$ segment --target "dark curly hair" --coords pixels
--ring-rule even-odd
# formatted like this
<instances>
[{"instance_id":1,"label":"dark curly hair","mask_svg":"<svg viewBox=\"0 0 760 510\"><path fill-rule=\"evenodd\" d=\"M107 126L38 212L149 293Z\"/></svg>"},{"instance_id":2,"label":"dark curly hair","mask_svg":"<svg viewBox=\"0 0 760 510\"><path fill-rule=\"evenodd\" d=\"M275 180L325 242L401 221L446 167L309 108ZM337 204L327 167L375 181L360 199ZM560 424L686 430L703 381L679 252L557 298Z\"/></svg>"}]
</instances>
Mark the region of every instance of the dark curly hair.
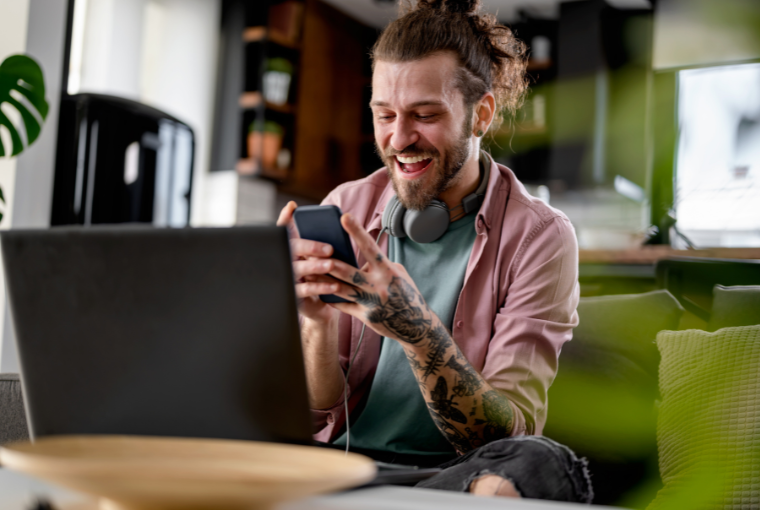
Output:
<instances>
[{"instance_id":1,"label":"dark curly hair","mask_svg":"<svg viewBox=\"0 0 760 510\"><path fill-rule=\"evenodd\" d=\"M495 16L480 12L480 0L418 0L414 5L408 0L401 5L401 15L384 29L371 52L372 61L405 62L419 60L436 53L452 51L461 63L457 84L464 97L465 104L471 108L487 91L492 91L496 99L497 111L491 126L492 131L498 130L506 113L513 117L521 105L527 89L526 69L527 65L527 46L514 36L511 30L498 22Z\"/></svg>"}]
</instances>

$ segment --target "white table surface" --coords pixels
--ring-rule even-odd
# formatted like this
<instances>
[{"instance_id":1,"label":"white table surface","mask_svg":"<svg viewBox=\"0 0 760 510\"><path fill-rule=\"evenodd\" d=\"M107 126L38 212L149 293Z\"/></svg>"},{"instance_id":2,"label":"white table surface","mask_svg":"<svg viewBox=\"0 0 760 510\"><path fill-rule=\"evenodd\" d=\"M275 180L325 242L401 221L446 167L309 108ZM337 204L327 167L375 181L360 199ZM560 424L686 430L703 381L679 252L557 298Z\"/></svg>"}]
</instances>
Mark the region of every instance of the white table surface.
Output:
<instances>
[{"instance_id":1,"label":"white table surface","mask_svg":"<svg viewBox=\"0 0 760 510\"><path fill-rule=\"evenodd\" d=\"M463 510L572 510L589 509L587 505L518 499L478 497L466 494L434 490L392 486L382 486L311 498L282 505L276 510ZM40 480L0 467L0 510L29 510L36 498L43 497L62 510L92 501L85 496L46 483ZM594 510L612 507L594 506Z\"/></svg>"}]
</instances>

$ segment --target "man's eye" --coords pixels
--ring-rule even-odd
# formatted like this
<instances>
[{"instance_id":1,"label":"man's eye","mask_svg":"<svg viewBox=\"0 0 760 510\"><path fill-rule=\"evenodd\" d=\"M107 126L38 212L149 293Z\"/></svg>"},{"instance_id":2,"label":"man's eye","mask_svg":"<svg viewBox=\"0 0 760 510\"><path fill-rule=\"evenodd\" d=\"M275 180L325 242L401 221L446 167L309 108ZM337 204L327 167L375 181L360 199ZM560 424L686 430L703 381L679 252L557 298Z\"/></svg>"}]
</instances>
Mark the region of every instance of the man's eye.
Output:
<instances>
[{"instance_id":1,"label":"man's eye","mask_svg":"<svg viewBox=\"0 0 760 510\"><path fill-rule=\"evenodd\" d=\"M435 115L418 115L417 118L421 120L427 120L431 119L435 117Z\"/></svg>"}]
</instances>

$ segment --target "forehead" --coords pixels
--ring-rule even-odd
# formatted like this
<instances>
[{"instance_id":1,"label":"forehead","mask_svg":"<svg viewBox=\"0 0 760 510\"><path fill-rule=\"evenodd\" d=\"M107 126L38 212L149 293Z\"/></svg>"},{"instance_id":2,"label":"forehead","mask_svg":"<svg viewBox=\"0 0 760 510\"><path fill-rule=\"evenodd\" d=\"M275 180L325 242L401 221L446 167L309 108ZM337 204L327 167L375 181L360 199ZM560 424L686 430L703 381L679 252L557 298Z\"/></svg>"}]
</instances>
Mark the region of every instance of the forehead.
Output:
<instances>
[{"instance_id":1,"label":"forehead","mask_svg":"<svg viewBox=\"0 0 760 510\"><path fill-rule=\"evenodd\" d=\"M455 75L458 64L453 54L449 53L439 53L422 59L408 62L398 62L376 61L372 81L372 103L385 103L393 107L404 107L422 101L440 101L453 106L457 98L461 94L455 86Z\"/></svg>"}]
</instances>

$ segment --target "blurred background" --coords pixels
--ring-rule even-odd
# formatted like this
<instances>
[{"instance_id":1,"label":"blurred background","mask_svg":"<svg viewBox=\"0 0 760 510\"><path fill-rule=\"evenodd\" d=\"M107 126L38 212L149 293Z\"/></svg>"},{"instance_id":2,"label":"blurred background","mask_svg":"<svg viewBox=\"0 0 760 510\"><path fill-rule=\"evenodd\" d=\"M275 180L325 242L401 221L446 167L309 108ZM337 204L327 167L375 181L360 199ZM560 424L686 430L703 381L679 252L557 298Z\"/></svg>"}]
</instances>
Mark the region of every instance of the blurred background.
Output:
<instances>
[{"instance_id":1,"label":"blurred background","mask_svg":"<svg viewBox=\"0 0 760 510\"><path fill-rule=\"evenodd\" d=\"M368 53L380 30L398 13L394 0L72 0L63 3L40 0L3 0L2 56L24 49L42 64L52 108L40 147L19 158L18 167L35 158L34 171L47 176L16 198L13 163L4 162L1 178L9 203L2 226L36 224L131 221L153 221L157 224L228 225L272 221L284 201L317 202L339 183L367 175L382 165L375 154L369 103L371 75ZM581 250L616 250L637 248L645 242L677 248L760 247L760 64L758 7L752 0L578 0L484 0L484 5L529 45L531 91L520 113L491 136L487 147L498 161L509 166L534 194L568 214L576 229ZM118 174L118 186L151 183L138 197L113 187L89 190L90 141L97 147L109 137L92 163L107 179ZM97 117L119 109L122 126L141 118L154 127L135 126L120 134ZM99 207L105 200L124 203L121 211ZM31 154L45 151L48 159L44 164ZM8 141L8 134L0 127L0 139Z\"/></svg>"},{"instance_id":2,"label":"blurred background","mask_svg":"<svg viewBox=\"0 0 760 510\"><path fill-rule=\"evenodd\" d=\"M530 92L519 114L485 139L494 159L510 167L531 193L567 214L575 227L580 248L581 324L563 356L546 433L592 459L599 502L644 508L659 487L653 404L656 397L659 355L653 341L659 330L717 329L712 286L758 285L760 250L760 2L754 0L483 0L484 8L506 24L529 46ZM291 198L301 205L316 203L340 183L367 175L382 166L374 151L369 51L384 26L398 14L396 0L0 0L0 59L22 52L42 65L50 109L39 139L17 158L0 158L0 186L4 193L0 229L138 222L162 226L231 226L274 221L281 207ZM2 294L0 372L17 372L13 330ZM721 323L736 326L760 323L756 306L741 298L752 319ZM1 110L18 123L19 113L2 102ZM10 132L0 125L0 141L9 148Z\"/></svg>"}]
</instances>

